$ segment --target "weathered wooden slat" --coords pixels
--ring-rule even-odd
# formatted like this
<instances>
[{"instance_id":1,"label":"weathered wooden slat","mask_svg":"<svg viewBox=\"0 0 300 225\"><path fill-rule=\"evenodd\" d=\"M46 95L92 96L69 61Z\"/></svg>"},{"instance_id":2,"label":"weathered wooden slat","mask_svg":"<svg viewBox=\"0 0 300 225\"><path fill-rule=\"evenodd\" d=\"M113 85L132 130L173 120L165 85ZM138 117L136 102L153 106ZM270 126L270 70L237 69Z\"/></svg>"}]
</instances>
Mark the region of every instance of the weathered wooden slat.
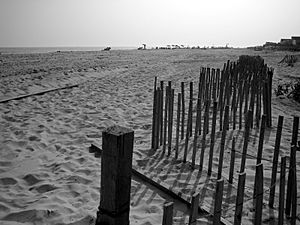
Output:
<instances>
[{"instance_id":1,"label":"weathered wooden slat","mask_svg":"<svg viewBox=\"0 0 300 225\"><path fill-rule=\"evenodd\" d=\"M29 97L41 95L51 92L67 89L71 89L72 88L80 86L78 85L80 84L75 84L73 85L62 87L51 89L49 89L42 91L29 94L23 95L18 96L9 98L7 99L0 100L0 103L6 103L13 100L18 100Z\"/></svg>"},{"instance_id":2,"label":"weathered wooden slat","mask_svg":"<svg viewBox=\"0 0 300 225\"><path fill-rule=\"evenodd\" d=\"M278 122L276 135L274 153L273 158L272 171L270 188L269 203L269 207L273 208L275 194L276 182L277 168L279 152L280 148L281 136L283 124L283 116L279 116L278 118Z\"/></svg>"},{"instance_id":3,"label":"weathered wooden slat","mask_svg":"<svg viewBox=\"0 0 300 225\"><path fill-rule=\"evenodd\" d=\"M243 205L245 182L246 177L246 173L244 172L239 174L238 185L236 201L235 210L234 221L234 225L240 225L242 220Z\"/></svg>"}]
</instances>

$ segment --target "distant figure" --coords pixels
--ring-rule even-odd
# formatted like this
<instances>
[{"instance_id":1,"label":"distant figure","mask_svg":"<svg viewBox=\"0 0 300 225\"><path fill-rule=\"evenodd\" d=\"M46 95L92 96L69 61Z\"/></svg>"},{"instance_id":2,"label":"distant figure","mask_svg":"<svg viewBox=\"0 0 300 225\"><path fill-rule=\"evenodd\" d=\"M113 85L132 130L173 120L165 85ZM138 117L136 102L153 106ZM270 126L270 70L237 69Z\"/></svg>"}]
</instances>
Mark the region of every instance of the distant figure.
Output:
<instances>
[{"instance_id":1,"label":"distant figure","mask_svg":"<svg viewBox=\"0 0 300 225\"><path fill-rule=\"evenodd\" d=\"M111 47L107 47L102 51L110 51L111 49Z\"/></svg>"},{"instance_id":2,"label":"distant figure","mask_svg":"<svg viewBox=\"0 0 300 225\"><path fill-rule=\"evenodd\" d=\"M143 47L138 47L138 50L146 50L146 44L143 44L142 43Z\"/></svg>"}]
</instances>

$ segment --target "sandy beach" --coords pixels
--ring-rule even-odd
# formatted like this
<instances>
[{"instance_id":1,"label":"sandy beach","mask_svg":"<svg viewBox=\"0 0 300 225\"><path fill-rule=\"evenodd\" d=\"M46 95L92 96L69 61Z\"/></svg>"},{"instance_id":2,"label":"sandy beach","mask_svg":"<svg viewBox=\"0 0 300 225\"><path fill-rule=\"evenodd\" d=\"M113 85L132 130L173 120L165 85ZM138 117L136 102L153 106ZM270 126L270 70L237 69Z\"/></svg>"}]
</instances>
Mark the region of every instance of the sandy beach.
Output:
<instances>
[{"instance_id":1,"label":"sandy beach","mask_svg":"<svg viewBox=\"0 0 300 225\"><path fill-rule=\"evenodd\" d=\"M134 130L133 167L175 192L188 199L196 191L201 192L200 203L212 214L218 157L220 146L221 132L217 133L213 163L213 173L211 177L206 176L207 160L202 174L197 170L191 170L189 163L182 163L183 142L180 143L179 161L174 159L174 152L168 157L162 155L161 149L151 153L152 108L154 76L163 81L171 81L177 93L180 88L180 82L198 82L200 67L222 68L226 60L237 61L240 55L260 55L270 67L274 67L273 90L280 83L288 83L300 78L300 62L291 67L278 63L285 55L294 53L286 52L263 51L259 52L243 49L207 50L195 49L180 49L176 50L148 50L144 51L132 50L55 52L39 54L0 54L0 101L23 95L27 95L47 90L75 85L76 87L49 92L42 95L35 95L17 100L11 100L0 104L0 225L32 224L79 225L94 224L100 199L100 159L89 152L89 146L93 143L102 146L102 130L113 125L120 125ZM283 115L284 119L280 149L280 156L289 156L292 133L293 116L300 116L300 104L285 96L276 96L272 90L272 128L266 130L263 150L264 182L265 188L263 218L264 224L276 224L278 211L267 208L268 190L271 178L272 163L278 116ZM133 177L131 191L130 225L160 225L162 221L164 201L174 201L174 224L188 224L189 207L154 187ZM237 138L236 149L242 151L243 130L230 131L227 134L223 171L225 182L222 217L233 224L234 210L238 176L236 172L232 186L227 182L232 138ZM256 159L248 157L246 167L246 188L242 224L253 224L252 190L254 183ZM256 156L257 152L259 129L252 129L247 154ZM199 214L197 224L212 224L211 214ZM300 183L300 171L299 152L297 152L297 179ZM235 161L235 172L240 168L241 157L237 154ZM300 224L300 203L298 199L297 216L297 224ZM276 189L275 208L278 207L278 185ZM297 200L300 195L300 184L297 190ZM284 224L290 224L287 219Z\"/></svg>"}]
</instances>

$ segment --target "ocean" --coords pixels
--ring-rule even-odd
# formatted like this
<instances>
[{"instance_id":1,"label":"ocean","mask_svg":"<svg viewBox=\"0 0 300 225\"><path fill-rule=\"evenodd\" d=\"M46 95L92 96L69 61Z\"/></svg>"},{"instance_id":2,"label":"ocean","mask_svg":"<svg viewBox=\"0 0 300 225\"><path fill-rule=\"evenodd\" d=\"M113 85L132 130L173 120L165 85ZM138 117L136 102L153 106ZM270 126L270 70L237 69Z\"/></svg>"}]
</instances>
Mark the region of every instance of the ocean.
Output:
<instances>
[{"instance_id":1,"label":"ocean","mask_svg":"<svg viewBox=\"0 0 300 225\"><path fill-rule=\"evenodd\" d=\"M100 51L104 49L106 47L4 47L6 48L0 47L0 54L26 54L43 53L47 53L61 51ZM130 50L137 49L137 47L111 47L111 50Z\"/></svg>"}]
</instances>

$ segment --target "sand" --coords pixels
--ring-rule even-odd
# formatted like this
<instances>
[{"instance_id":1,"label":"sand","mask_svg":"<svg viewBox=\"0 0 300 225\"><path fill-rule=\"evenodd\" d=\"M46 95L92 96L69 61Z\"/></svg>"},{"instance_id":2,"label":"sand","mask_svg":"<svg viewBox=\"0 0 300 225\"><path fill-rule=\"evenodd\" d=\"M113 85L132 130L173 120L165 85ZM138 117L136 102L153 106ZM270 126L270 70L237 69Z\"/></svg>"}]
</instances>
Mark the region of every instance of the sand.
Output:
<instances>
[{"instance_id":1,"label":"sand","mask_svg":"<svg viewBox=\"0 0 300 225\"><path fill-rule=\"evenodd\" d=\"M151 135L153 84L155 75L160 80L172 80L177 91L181 81L197 81L200 67L205 66L221 68L228 59L236 61L241 54L260 54L268 65L275 68L273 87L279 82L287 82L300 77L300 63L296 63L293 68L277 64L288 52L257 52L241 49L235 50L178 50L138 51L134 50L102 52L66 52L38 54L0 55L0 100L65 86L78 84L78 87L57 91L0 104L0 224L93 224L95 219L100 197L100 159L89 153L88 148L92 142L101 146L102 131L107 127L116 124L132 128L135 132L133 166L175 192L180 193L187 198L195 191L199 191L201 203L212 212L216 174L210 178L196 170L191 170L189 164L185 164L171 156L161 156L161 149L154 153L149 152ZM132 179L130 222L137 225L160 225L162 220L163 205L166 200L175 202L174 224L187 224L189 211L185 205L171 198L154 187L137 179ZM265 188L269 186L271 174L271 163L267 160L272 160L278 114L285 116L281 143L280 156L289 154L293 116L300 116L300 104L283 96L277 97L272 94L273 128L266 131L263 155L264 162ZM232 223L237 183L237 173L232 186L225 180L223 217ZM228 176L231 141L232 137L237 137L237 149L241 149L243 132L229 131L225 149L223 178ZM255 172L255 159L247 159L246 171L247 175L245 200L251 197ZM244 206L243 224L251 224L253 219L252 200L247 200ZM248 153L256 156L258 130L251 131ZM264 222L269 223L276 221L277 210L270 210L264 206ZM211 217L207 215L200 215L197 224L211 224ZM215 148L214 171L216 171L220 141L219 133ZM240 158L237 154L235 171L239 170ZM296 214L300 215L300 204ZM268 195L263 197L267 204ZM276 197L275 206L279 205ZM297 172L300 165L298 161ZM298 184L298 197L300 192Z\"/></svg>"}]
</instances>

